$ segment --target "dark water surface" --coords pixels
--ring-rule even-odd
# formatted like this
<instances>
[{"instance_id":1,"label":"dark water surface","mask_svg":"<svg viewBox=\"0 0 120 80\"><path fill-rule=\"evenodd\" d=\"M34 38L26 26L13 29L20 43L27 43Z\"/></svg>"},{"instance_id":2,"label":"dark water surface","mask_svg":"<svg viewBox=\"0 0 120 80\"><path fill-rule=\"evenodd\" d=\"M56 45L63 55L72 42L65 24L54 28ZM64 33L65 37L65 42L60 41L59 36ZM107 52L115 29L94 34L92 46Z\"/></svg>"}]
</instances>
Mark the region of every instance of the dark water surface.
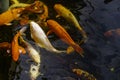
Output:
<instances>
[{"instance_id":1,"label":"dark water surface","mask_svg":"<svg viewBox=\"0 0 120 80\"><path fill-rule=\"evenodd\" d=\"M56 3L60 3L69 8L75 15L86 32L88 36L88 38L87 42L81 45L85 52L85 57L83 58L78 54L75 52L69 55L65 54L58 55L45 50L40 48L41 59L41 63L40 70L44 75L37 78L37 80L83 80L78 76L71 71L72 68L79 68L85 70L94 75L97 79L98 80L120 80L120 35L113 35L109 37L105 36L104 33L109 30L116 29L120 28L120 1L118 0L43 0L44 3L50 8L49 12L49 16L52 18L56 16L50 13L55 13L54 9L53 11L52 9L54 4ZM8 80L6 79L13 80L30 80L30 78L28 73L30 66L33 62L27 62L28 59L30 59L28 55L21 55L19 60L18 63L14 63L9 56L4 55L4 50L1 50L0 53L0 80ZM12 34L11 33L13 29L9 28L0 28L0 41L8 41L10 42ZM54 40L53 41L54 37L52 37L51 41L54 47L55 47L61 50L61 49L65 49L69 46L63 42L59 39L58 38ZM76 42L80 40L81 38L81 34L76 30L78 29L72 29L68 30L68 31L71 36ZM10 35L8 37L7 33L8 34ZM70 26L73 27L75 26Z\"/></svg>"}]
</instances>

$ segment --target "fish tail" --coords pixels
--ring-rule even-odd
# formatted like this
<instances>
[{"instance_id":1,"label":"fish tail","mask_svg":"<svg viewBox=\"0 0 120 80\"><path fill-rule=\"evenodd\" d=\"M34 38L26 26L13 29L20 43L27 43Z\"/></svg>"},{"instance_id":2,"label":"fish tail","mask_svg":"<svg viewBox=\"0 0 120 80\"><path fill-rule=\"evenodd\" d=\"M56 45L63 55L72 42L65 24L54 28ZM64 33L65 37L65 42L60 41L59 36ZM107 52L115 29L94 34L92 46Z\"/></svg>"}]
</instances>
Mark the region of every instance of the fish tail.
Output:
<instances>
[{"instance_id":1,"label":"fish tail","mask_svg":"<svg viewBox=\"0 0 120 80\"><path fill-rule=\"evenodd\" d=\"M79 28L80 32L83 37L82 42L86 43L84 42L86 42L88 38L86 32L81 28Z\"/></svg>"},{"instance_id":2,"label":"fish tail","mask_svg":"<svg viewBox=\"0 0 120 80\"><path fill-rule=\"evenodd\" d=\"M53 49L53 52L58 53L66 53L66 50L61 50Z\"/></svg>"},{"instance_id":3,"label":"fish tail","mask_svg":"<svg viewBox=\"0 0 120 80\"><path fill-rule=\"evenodd\" d=\"M84 53L83 49L77 44L76 44L72 45L72 46L76 52L77 52L83 57L84 57L83 53Z\"/></svg>"},{"instance_id":4,"label":"fish tail","mask_svg":"<svg viewBox=\"0 0 120 80\"><path fill-rule=\"evenodd\" d=\"M27 27L24 27L20 29L20 33L22 34L26 31Z\"/></svg>"}]
</instances>

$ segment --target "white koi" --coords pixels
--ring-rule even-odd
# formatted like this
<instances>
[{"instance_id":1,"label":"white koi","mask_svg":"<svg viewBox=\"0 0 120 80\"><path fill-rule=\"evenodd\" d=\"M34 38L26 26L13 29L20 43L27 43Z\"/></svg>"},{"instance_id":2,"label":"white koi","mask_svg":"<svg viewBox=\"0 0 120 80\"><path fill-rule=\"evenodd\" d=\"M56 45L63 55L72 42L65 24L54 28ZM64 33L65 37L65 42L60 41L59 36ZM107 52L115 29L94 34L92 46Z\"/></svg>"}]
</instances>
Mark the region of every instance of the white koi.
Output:
<instances>
[{"instance_id":1,"label":"white koi","mask_svg":"<svg viewBox=\"0 0 120 80\"><path fill-rule=\"evenodd\" d=\"M48 39L45 33L39 25L33 21L31 21L30 24L31 36L33 39L38 45L39 46L46 49L47 50L51 52L60 53L65 52L67 51L60 51L54 48Z\"/></svg>"},{"instance_id":2,"label":"white koi","mask_svg":"<svg viewBox=\"0 0 120 80\"><path fill-rule=\"evenodd\" d=\"M31 64L29 72L31 79L32 80L36 80L36 79L40 74L39 70L40 66L41 65L37 65Z\"/></svg>"},{"instance_id":3,"label":"white koi","mask_svg":"<svg viewBox=\"0 0 120 80\"><path fill-rule=\"evenodd\" d=\"M33 60L35 62L38 64L40 64L41 60L40 62L40 56L39 52L35 49L33 48L31 44L24 40L23 39L21 36L20 39L24 44L26 48L26 50L27 50L29 55Z\"/></svg>"}]
</instances>

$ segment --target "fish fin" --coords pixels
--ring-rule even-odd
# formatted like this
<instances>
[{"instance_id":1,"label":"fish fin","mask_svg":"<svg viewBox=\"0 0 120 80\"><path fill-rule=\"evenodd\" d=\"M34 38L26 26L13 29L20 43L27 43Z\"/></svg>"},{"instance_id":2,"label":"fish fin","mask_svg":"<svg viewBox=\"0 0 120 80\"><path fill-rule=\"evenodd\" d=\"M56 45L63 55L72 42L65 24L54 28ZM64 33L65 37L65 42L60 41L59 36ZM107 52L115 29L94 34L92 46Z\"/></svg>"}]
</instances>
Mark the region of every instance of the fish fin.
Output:
<instances>
[{"instance_id":1,"label":"fish fin","mask_svg":"<svg viewBox=\"0 0 120 80\"><path fill-rule=\"evenodd\" d=\"M26 52L26 50L21 46L19 46L19 53L25 54Z\"/></svg>"},{"instance_id":2,"label":"fish fin","mask_svg":"<svg viewBox=\"0 0 120 80\"><path fill-rule=\"evenodd\" d=\"M56 14L56 18L59 18L60 17L59 13L57 16Z\"/></svg>"},{"instance_id":3,"label":"fish fin","mask_svg":"<svg viewBox=\"0 0 120 80\"><path fill-rule=\"evenodd\" d=\"M8 26L12 25L12 23L3 23Z\"/></svg>"},{"instance_id":4,"label":"fish fin","mask_svg":"<svg viewBox=\"0 0 120 80\"><path fill-rule=\"evenodd\" d=\"M33 40L33 35L31 33L31 37Z\"/></svg>"},{"instance_id":5,"label":"fish fin","mask_svg":"<svg viewBox=\"0 0 120 80\"><path fill-rule=\"evenodd\" d=\"M66 50L58 50L54 49L53 52L58 53L66 53Z\"/></svg>"},{"instance_id":6,"label":"fish fin","mask_svg":"<svg viewBox=\"0 0 120 80\"><path fill-rule=\"evenodd\" d=\"M74 50L75 49L71 46L70 45L67 49L67 54L69 54L73 52Z\"/></svg>"},{"instance_id":7,"label":"fish fin","mask_svg":"<svg viewBox=\"0 0 120 80\"><path fill-rule=\"evenodd\" d=\"M54 32L51 30L49 30L46 35L48 36L50 34Z\"/></svg>"},{"instance_id":8,"label":"fish fin","mask_svg":"<svg viewBox=\"0 0 120 80\"><path fill-rule=\"evenodd\" d=\"M44 48L43 45L42 45L38 43L35 43L42 48Z\"/></svg>"},{"instance_id":9,"label":"fish fin","mask_svg":"<svg viewBox=\"0 0 120 80\"><path fill-rule=\"evenodd\" d=\"M76 53L77 52L83 57L84 57L83 53L84 53L83 49L77 44L75 44L71 46L75 49Z\"/></svg>"},{"instance_id":10,"label":"fish fin","mask_svg":"<svg viewBox=\"0 0 120 80\"><path fill-rule=\"evenodd\" d=\"M27 27L24 27L20 29L20 33L24 33L26 31Z\"/></svg>"}]
</instances>

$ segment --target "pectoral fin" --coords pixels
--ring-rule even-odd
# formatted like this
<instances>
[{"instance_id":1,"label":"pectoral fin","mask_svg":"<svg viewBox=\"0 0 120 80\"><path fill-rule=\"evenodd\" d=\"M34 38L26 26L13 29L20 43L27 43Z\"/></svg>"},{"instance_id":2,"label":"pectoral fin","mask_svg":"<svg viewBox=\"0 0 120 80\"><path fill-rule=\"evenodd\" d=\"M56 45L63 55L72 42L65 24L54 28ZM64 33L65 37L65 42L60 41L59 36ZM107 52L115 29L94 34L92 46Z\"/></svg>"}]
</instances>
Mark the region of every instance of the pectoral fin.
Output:
<instances>
[{"instance_id":1,"label":"pectoral fin","mask_svg":"<svg viewBox=\"0 0 120 80\"><path fill-rule=\"evenodd\" d=\"M51 30L49 30L46 35L48 36L50 34L54 32Z\"/></svg>"},{"instance_id":2,"label":"pectoral fin","mask_svg":"<svg viewBox=\"0 0 120 80\"><path fill-rule=\"evenodd\" d=\"M21 46L19 46L19 52L23 54L27 53L26 52L26 50Z\"/></svg>"},{"instance_id":3,"label":"pectoral fin","mask_svg":"<svg viewBox=\"0 0 120 80\"><path fill-rule=\"evenodd\" d=\"M8 26L12 25L12 23L3 23Z\"/></svg>"},{"instance_id":4,"label":"pectoral fin","mask_svg":"<svg viewBox=\"0 0 120 80\"><path fill-rule=\"evenodd\" d=\"M56 18L59 18L60 16L61 15L56 15Z\"/></svg>"},{"instance_id":5,"label":"pectoral fin","mask_svg":"<svg viewBox=\"0 0 120 80\"><path fill-rule=\"evenodd\" d=\"M67 54L69 54L73 52L74 50L75 49L71 46L70 45L67 49Z\"/></svg>"}]
</instances>

